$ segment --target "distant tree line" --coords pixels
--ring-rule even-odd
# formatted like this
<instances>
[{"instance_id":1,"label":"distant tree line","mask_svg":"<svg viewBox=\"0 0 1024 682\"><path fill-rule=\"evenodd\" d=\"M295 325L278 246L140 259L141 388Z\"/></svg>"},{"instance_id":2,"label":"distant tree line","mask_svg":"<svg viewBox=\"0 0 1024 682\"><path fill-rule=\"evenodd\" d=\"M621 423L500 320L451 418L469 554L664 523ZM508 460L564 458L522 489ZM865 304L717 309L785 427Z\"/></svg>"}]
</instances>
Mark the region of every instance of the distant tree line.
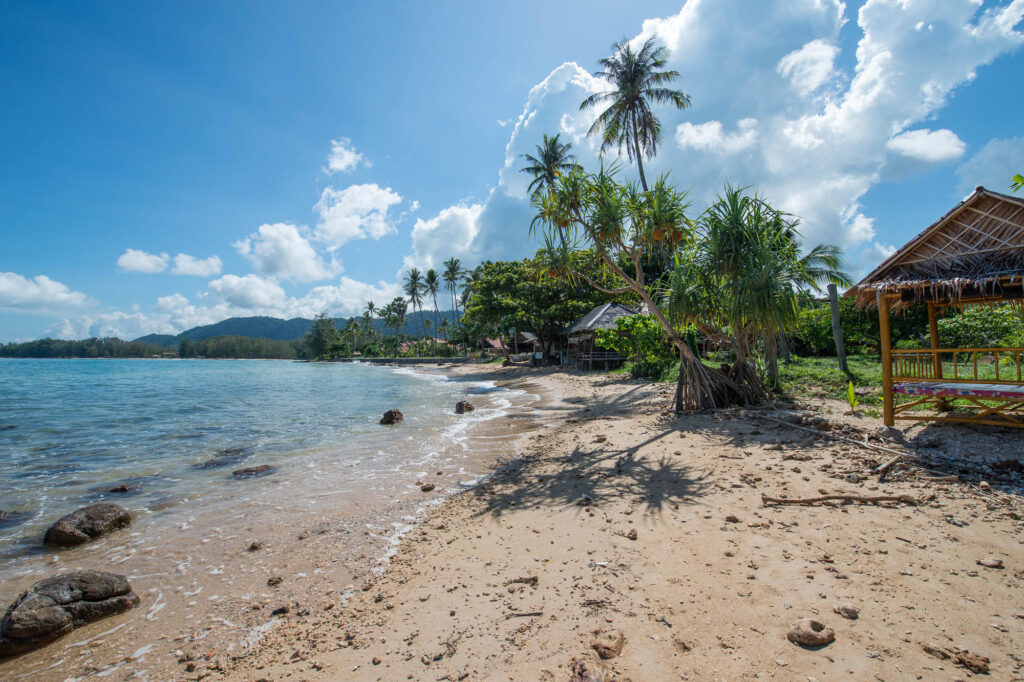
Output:
<instances>
[{"instance_id":1,"label":"distant tree line","mask_svg":"<svg viewBox=\"0 0 1024 682\"><path fill-rule=\"evenodd\" d=\"M195 358L199 357L225 359L294 359L303 357L303 349L301 340L277 340L228 335L223 335L197 341L183 338L178 347L178 355L182 358Z\"/></svg>"},{"instance_id":2,"label":"distant tree line","mask_svg":"<svg viewBox=\"0 0 1024 682\"><path fill-rule=\"evenodd\" d=\"M80 340L67 340L48 338L21 343L9 343L0 345L0 356L5 357L40 358L133 358L157 356L168 351L163 347L143 342L127 341L113 337L107 338L91 338Z\"/></svg>"}]
</instances>

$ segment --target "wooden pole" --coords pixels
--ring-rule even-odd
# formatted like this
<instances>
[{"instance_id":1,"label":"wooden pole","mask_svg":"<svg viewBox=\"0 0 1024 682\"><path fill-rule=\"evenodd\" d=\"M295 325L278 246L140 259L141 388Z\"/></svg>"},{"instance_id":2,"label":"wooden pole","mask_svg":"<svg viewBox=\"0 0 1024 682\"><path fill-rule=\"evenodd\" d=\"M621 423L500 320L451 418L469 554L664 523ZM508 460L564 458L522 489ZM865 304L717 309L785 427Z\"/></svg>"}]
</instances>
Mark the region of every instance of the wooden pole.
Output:
<instances>
[{"instance_id":1,"label":"wooden pole","mask_svg":"<svg viewBox=\"0 0 1024 682\"><path fill-rule=\"evenodd\" d=\"M927 301L927 308L929 325L930 347L934 351L940 348L937 322L937 318L934 301ZM942 361L939 353L933 351L933 373L935 379L943 379Z\"/></svg>"},{"instance_id":2,"label":"wooden pole","mask_svg":"<svg viewBox=\"0 0 1024 682\"><path fill-rule=\"evenodd\" d=\"M882 372L883 406L883 423L887 426L894 426L894 414L891 347L890 314L889 301L885 293L878 289L877 296L879 315Z\"/></svg>"},{"instance_id":3,"label":"wooden pole","mask_svg":"<svg viewBox=\"0 0 1024 682\"><path fill-rule=\"evenodd\" d=\"M829 284L828 287L829 300L831 312L832 327L839 367L844 372L848 371L843 335L840 319L839 303L838 299L837 288L835 284Z\"/></svg>"}]
</instances>

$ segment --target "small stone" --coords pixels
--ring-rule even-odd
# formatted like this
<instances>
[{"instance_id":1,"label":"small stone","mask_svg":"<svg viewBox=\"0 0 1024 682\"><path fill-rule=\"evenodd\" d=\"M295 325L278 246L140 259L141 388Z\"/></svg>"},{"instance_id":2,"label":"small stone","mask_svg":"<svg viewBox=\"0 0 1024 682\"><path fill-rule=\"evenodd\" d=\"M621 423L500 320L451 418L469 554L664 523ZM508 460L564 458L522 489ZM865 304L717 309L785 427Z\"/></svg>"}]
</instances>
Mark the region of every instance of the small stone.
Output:
<instances>
[{"instance_id":1,"label":"small stone","mask_svg":"<svg viewBox=\"0 0 1024 682\"><path fill-rule=\"evenodd\" d=\"M271 611L270 615L273 616L285 615L290 612L290 608L288 605L284 605L275 609Z\"/></svg>"},{"instance_id":2,"label":"small stone","mask_svg":"<svg viewBox=\"0 0 1024 682\"><path fill-rule=\"evenodd\" d=\"M381 659L380 658L376 656L372 658L372 664L376 666L380 664L381 663Z\"/></svg>"},{"instance_id":3,"label":"small stone","mask_svg":"<svg viewBox=\"0 0 1024 682\"><path fill-rule=\"evenodd\" d=\"M279 576L271 576L267 581L267 585L272 587L280 585L284 580Z\"/></svg>"},{"instance_id":4,"label":"small stone","mask_svg":"<svg viewBox=\"0 0 1024 682\"><path fill-rule=\"evenodd\" d=\"M810 618L803 618L793 624L787 634L787 640L805 646L822 646L831 643L835 638L835 633L833 629L828 627L818 620Z\"/></svg>"},{"instance_id":5,"label":"small stone","mask_svg":"<svg viewBox=\"0 0 1024 682\"><path fill-rule=\"evenodd\" d=\"M833 608L834 613L840 615L844 618L852 620L855 620L859 618L859 612L857 608L851 604L847 603L843 603L835 606Z\"/></svg>"},{"instance_id":6,"label":"small stone","mask_svg":"<svg viewBox=\"0 0 1024 682\"><path fill-rule=\"evenodd\" d=\"M261 541L254 541L248 546L247 551L250 552L256 552L264 547L264 543Z\"/></svg>"},{"instance_id":7,"label":"small stone","mask_svg":"<svg viewBox=\"0 0 1024 682\"><path fill-rule=\"evenodd\" d=\"M983 490L988 490L992 487L991 486L988 482L983 480L979 482L979 488Z\"/></svg>"},{"instance_id":8,"label":"small stone","mask_svg":"<svg viewBox=\"0 0 1024 682\"><path fill-rule=\"evenodd\" d=\"M232 476L238 478L249 478L270 475L276 471L276 467L266 464L239 469L232 472Z\"/></svg>"},{"instance_id":9,"label":"small stone","mask_svg":"<svg viewBox=\"0 0 1024 682\"><path fill-rule=\"evenodd\" d=\"M925 652L941 660L945 660L949 658L949 653L939 646L932 643L926 643L921 645Z\"/></svg>"},{"instance_id":10,"label":"small stone","mask_svg":"<svg viewBox=\"0 0 1024 682\"><path fill-rule=\"evenodd\" d=\"M636 529L634 528L629 531L626 536L629 540L635 541L638 537L638 533Z\"/></svg>"},{"instance_id":11,"label":"small stone","mask_svg":"<svg viewBox=\"0 0 1024 682\"><path fill-rule=\"evenodd\" d=\"M725 517L725 522L730 523L738 523L741 521L740 520L737 516L733 515L729 515Z\"/></svg>"},{"instance_id":12,"label":"small stone","mask_svg":"<svg viewBox=\"0 0 1024 682\"><path fill-rule=\"evenodd\" d=\"M432 483L428 483L421 486L420 488L422 492L430 492L434 490L436 486Z\"/></svg>"},{"instance_id":13,"label":"small stone","mask_svg":"<svg viewBox=\"0 0 1024 682\"><path fill-rule=\"evenodd\" d=\"M583 657L578 657L573 659L572 666L572 673L571 682L614 682L615 678L614 674L606 667L602 663Z\"/></svg>"},{"instance_id":14,"label":"small stone","mask_svg":"<svg viewBox=\"0 0 1024 682\"><path fill-rule=\"evenodd\" d=\"M955 664L965 668L976 674L988 674L990 661L987 657L967 651L963 651L955 654L951 657L951 661Z\"/></svg>"},{"instance_id":15,"label":"small stone","mask_svg":"<svg viewBox=\"0 0 1024 682\"><path fill-rule=\"evenodd\" d=\"M468 401L463 400L456 403L455 408L456 414L463 414L469 412L471 412L475 409L473 405Z\"/></svg>"},{"instance_id":16,"label":"small stone","mask_svg":"<svg viewBox=\"0 0 1024 682\"><path fill-rule=\"evenodd\" d=\"M976 563L984 567L996 569L1000 569L1004 568L1002 559L990 555L978 560Z\"/></svg>"},{"instance_id":17,"label":"small stone","mask_svg":"<svg viewBox=\"0 0 1024 682\"><path fill-rule=\"evenodd\" d=\"M591 648L595 650L602 659L608 659L613 658L621 654L625 641L623 633L618 629L605 630L599 629L592 632L594 636L591 643Z\"/></svg>"}]
</instances>

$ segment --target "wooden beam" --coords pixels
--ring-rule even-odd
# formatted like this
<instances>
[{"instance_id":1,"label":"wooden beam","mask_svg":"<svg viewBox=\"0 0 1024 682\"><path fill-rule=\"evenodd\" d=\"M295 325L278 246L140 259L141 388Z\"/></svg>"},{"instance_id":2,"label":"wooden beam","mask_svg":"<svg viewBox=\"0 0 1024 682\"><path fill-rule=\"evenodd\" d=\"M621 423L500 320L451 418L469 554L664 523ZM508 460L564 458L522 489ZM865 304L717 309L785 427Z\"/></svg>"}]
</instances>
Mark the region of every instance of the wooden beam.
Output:
<instances>
[{"instance_id":1,"label":"wooden beam","mask_svg":"<svg viewBox=\"0 0 1024 682\"><path fill-rule=\"evenodd\" d=\"M986 211L981 210L971 206L967 206L966 209L1019 229L1023 226L1018 222L1013 222L1013 218L1016 218L1017 214L1024 210L1024 207L1019 208L1015 211L1007 218L996 216Z\"/></svg>"},{"instance_id":2,"label":"wooden beam","mask_svg":"<svg viewBox=\"0 0 1024 682\"><path fill-rule=\"evenodd\" d=\"M879 290L877 296L879 315L881 350L883 402L883 421L885 425L890 427L894 425L892 367L890 316L890 309L888 297Z\"/></svg>"},{"instance_id":3,"label":"wooden beam","mask_svg":"<svg viewBox=\"0 0 1024 682\"><path fill-rule=\"evenodd\" d=\"M932 351L936 351L940 348L937 322L936 307L934 301L927 301L927 308L929 327L930 347ZM942 365L940 353L933 352L933 374L936 379L942 379Z\"/></svg>"}]
</instances>

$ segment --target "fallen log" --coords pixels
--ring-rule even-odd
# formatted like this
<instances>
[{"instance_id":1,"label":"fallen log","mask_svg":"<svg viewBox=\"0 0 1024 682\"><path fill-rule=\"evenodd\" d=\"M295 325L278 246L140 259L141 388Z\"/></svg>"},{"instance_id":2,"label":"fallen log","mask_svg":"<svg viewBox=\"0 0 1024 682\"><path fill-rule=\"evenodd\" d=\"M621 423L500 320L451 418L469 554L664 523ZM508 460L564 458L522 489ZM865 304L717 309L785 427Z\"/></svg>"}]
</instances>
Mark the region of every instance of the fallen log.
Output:
<instances>
[{"instance_id":1,"label":"fallen log","mask_svg":"<svg viewBox=\"0 0 1024 682\"><path fill-rule=\"evenodd\" d=\"M766 507L770 504L785 505L812 505L816 503L828 501L847 501L865 503L897 502L916 506L917 500L909 495L890 495L868 496L845 494L826 495L812 498L776 498L762 494L762 505Z\"/></svg>"}]
</instances>

